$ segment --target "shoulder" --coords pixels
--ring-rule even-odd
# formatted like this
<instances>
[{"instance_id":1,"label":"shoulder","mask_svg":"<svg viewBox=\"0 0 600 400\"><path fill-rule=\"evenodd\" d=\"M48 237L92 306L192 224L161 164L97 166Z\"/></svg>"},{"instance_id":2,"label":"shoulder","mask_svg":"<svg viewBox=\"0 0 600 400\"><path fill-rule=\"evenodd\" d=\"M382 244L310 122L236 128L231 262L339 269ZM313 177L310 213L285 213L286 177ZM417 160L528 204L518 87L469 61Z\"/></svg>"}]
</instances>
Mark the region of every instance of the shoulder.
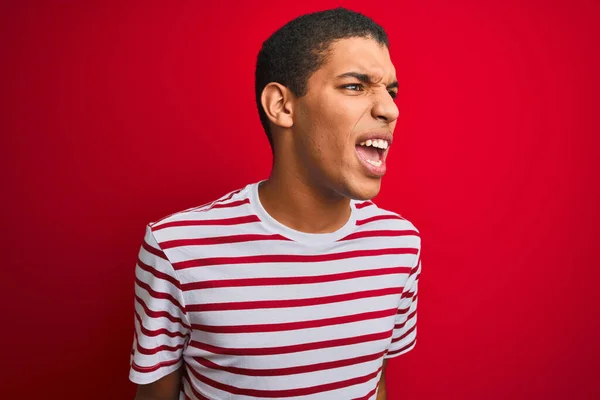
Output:
<instances>
[{"instance_id":1,"label":"shoulder","mask_svg":"<svg viewBox=\"0 0 600 400\"><path fill-rule=\"evenodd\" d=\"M380 207L371 200L368 201L355 201L354 204L357 211L357 226L369 226L368 229L381 229L404 230L414 231L415 234L419 235L419 231L413 222L400 214Z\"/></svg>"},{"instance_id":2,"label":"shoulder","mask_svg":"<svg viewBox=\"0 0 600 400\"><path fill-rule=\"evenodd\" d=\"M191 230L201 228L204 230L209 230L218 226L233 226L240 222L250 222L258 217L251 212L250 205L249 189L250 185L230 192L210 202L176 212L149 223L147 228L157 237L158 243L171 236L183 237Z\"/></svg>"},{"instance_id":3,"label":"shoulder","mask_svg":"<svg viewBox=\"0 0 600 400\"><path fill-rule=\"evenodd\" d=\"M421 247L421 233L412 221L400 214L377 206L373 201L355 201L354 204L357 212L356 223L357 230L354 237L373 237L380 241L384 241L394 246L412 249L410 253L419 254Z\"/></svg>"}]
</instances>

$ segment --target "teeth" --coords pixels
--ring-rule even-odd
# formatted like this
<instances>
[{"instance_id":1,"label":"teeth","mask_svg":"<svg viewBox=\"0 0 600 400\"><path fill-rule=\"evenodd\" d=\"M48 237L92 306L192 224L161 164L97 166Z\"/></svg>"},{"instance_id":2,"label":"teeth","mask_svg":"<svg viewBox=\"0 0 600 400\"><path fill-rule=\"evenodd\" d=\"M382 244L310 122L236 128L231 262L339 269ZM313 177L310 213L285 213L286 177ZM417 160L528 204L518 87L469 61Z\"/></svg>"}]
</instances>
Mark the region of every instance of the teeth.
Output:
<instances>
[{"instance_id":1,"label":"teeth","mask_svg":"<svg viewBox=\"0 0 600 400\"><path fill-rule=\"evenodd\" d=\"M382 165L382 161L380 160L375 161L371 160L367 160L367 162L377 167L380 167Z\"/></svg>"},{"instance_id":2,"label":"teeth","mask_svg":"<svg viewBox=\"0 0 600 400\"><path fill-rule=\"evenodd\" d=\"M382 139L370 139L360 143L360 146L370 146L381 149L386 150L389 146L389 145L387 141Z\"/></svg>"}]
</instances>

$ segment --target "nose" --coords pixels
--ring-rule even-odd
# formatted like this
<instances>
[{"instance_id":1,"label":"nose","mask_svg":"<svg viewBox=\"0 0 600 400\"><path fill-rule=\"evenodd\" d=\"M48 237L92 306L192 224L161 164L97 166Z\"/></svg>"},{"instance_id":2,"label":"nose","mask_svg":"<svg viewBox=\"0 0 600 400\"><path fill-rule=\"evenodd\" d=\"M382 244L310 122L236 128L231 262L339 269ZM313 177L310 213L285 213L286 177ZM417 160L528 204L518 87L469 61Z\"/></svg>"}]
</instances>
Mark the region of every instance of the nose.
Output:
<instances>
[{"instance_id":1,"label":"nose","mask_svg":"<svg viewBox=\"0 0 600 400\"><path fill-rule=\"evenodd\" d=\"M376 96L372 109L372 116L376 119L387 123L391 123L397 119L399 115L399 110L396 104L393 99L387 91L385 91Z\"/></svg>"}]
</instances>

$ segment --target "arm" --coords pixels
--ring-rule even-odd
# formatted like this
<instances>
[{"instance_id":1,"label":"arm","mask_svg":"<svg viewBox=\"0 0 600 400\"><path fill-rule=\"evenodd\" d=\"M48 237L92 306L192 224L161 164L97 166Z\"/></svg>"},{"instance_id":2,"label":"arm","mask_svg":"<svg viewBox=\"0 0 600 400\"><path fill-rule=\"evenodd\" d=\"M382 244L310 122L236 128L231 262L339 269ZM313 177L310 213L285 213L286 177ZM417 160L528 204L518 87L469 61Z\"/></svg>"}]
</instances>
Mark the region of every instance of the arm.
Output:
<instances>
[{"instance_id":1,"label":"arm","mask_svg":"<svg viewBox=\"0 0 600 400\"><path fill-rule=\"evenodd\" d=\"M178 400L179 396L183 366L175 371L152 383L139 385L136 394L135 400Z\"/></svg>"},{"instance_id":2,"label":"arm","mask_svg":"<svg viewBox=\"0 0 600 400\"><path fill-rule=\"evenodd\" d=\"M418 292L418 284L421 271L421 264L420 257L417 257L417 264L413 267L407 280L401 298L390 345L384 359L389 359L406 353L410 351L416 346L417 336L417 314Z\"/></svg>"},{"instance_id":3,"label":"arm","mask_svg":"<svg viewBox=\"0 0 600 400\"><path fill-rule=\"evenodd\" d=\"M382 370L380 380L378 384L377 395L376 400L387 400L386 384L385 377L385 373L387 365L387 360L384 359L383 362L382 366Z\"/></svg>"},{"instance_id":4,"label":"arm","mask_svg":"<svg viewBox=\"0 0 600 400\"><path fill-rule=\"evenodd\" d=\"M178 278L173 267L154 236L149 224L139 253L135 271L134 337L130 362L129 380L139 385L136 400L178 400L183 374L183 350L190 333L190 323L187 316L183 296Z\"/></svg>"},{"instance_id":5,"label":"arm","mask_svg":"<svg viewBox=\"0 0 600 400\"><path fill-rule=\"evenodd\" d=\"M420 247L420 240L419 242L419 249L417 257L406 283L401 298L393 332L390 346L384 358L377 394L376 400L387 400L387 395L385 375L388 360L411 351L416 346L416 333L418 286L419 277L421 272Z\"/></svg>"}]
</instances>

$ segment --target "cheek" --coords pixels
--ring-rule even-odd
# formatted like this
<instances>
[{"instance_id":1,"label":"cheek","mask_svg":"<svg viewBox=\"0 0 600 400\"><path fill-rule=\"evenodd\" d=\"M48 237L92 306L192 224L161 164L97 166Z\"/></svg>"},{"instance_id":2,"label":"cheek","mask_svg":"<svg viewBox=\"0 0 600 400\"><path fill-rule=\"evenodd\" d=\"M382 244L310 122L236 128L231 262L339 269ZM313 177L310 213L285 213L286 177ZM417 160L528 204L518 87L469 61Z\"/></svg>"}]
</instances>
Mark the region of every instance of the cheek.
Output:
<instances>
[{"instance_id":1,"label":"cheek","mask_svg":"<svg viewBox=\"0 0 600 400\"><path fill-rule=\"evenodd\" d=\"M361 98L350 96L345 96L334 90L323 92L311 102L311 109L310 111L314 118L315 123L322 129L330 131L339 131L347 134L351 134L353 128L365 112L366 106Z\"/></svg>"},{"instance_id":2,"label":"cheek","mask_svg":"<svg viewBox=\"0 0 600 400\"><path fill-rule=\"evenodd\" d=\"M353 139L354 129L360 126L360 122L369 108L360 99L337 95L333 93L328 93L316 98L308 99L303 108L299 110L299 114L302 130L301 138L305 149L309 152L309 156L316 162L322 165L321 168L338 170L341 174L350 173L350 167L354 166Z\"/></svg>"}]
</instances>

